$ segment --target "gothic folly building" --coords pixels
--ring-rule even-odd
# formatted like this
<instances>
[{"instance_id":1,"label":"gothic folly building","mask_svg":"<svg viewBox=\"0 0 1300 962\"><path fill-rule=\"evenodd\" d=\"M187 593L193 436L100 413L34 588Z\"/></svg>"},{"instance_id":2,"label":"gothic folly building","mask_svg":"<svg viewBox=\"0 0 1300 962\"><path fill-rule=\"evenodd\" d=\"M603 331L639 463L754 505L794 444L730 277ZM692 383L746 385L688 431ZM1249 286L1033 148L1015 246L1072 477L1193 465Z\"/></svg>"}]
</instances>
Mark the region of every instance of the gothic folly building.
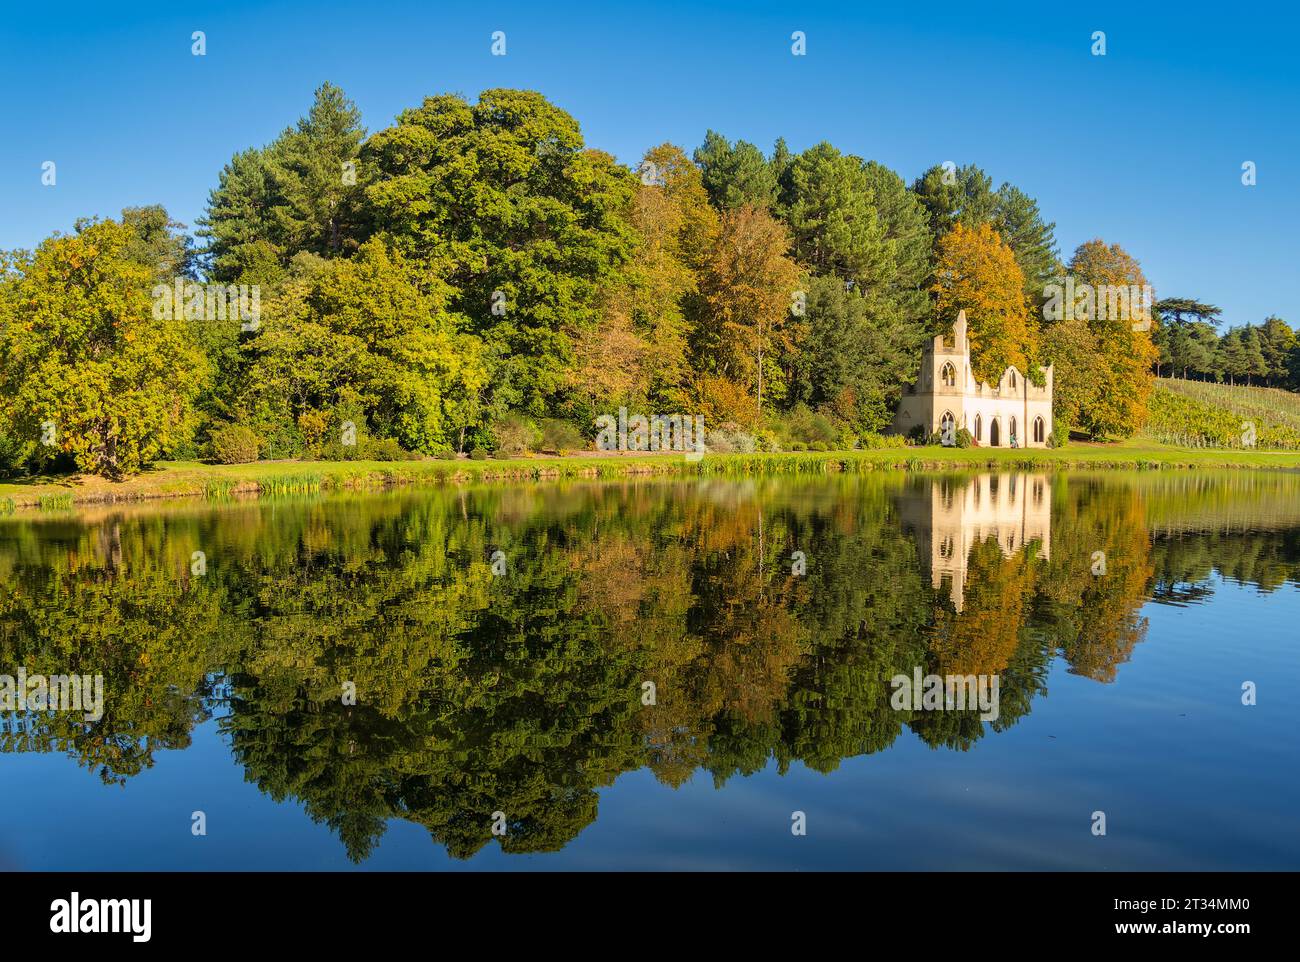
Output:
<instances>
[{"instance_id":1,"label":"gothic folly building","mask_svg":"<svg viewBox=\"0 0 1300 962\"><path fill-rule=\"evenodd\" d=\"M979 446L1004 447L1045 447L1052 430L1053 368L1045 368L1045 386L1035 386L1014 366L1007 367L994 387L987 382L977 383L971 367L966 315L961 311L948 338L939 334L923 350L918 382L905 388L890 430L906 435L921 425L927 437L937 432L950 436L965 427Z\"/></svg>"}]
</instances>

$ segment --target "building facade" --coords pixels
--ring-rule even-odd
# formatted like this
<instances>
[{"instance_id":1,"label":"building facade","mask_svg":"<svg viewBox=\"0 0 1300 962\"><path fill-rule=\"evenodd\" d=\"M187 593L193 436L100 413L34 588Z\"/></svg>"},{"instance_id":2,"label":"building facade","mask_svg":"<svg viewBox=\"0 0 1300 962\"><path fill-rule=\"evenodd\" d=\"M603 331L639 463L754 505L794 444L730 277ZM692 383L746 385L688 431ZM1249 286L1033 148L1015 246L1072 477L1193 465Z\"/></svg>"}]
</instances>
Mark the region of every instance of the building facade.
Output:
<instances>
[{"instance_id":1,"label":"building facade","mask_svg":"<svg viewBox=\"0 0 1300 962\"><path fill-rule=\"evenodd\" d=\"M1045 447L1052 432L1053 367L1045 367L1045 383L1041 388L1031 383L1015 366L1008 366L996 385L976 381L971 367L966 315L961 311L948 338L939 334L923 350L918 382L905 388L890 430L905 435L922 426L927 437L937 432L948 436L965 427L978 446L1003 447Z\"/></svg>"}]
</instances>

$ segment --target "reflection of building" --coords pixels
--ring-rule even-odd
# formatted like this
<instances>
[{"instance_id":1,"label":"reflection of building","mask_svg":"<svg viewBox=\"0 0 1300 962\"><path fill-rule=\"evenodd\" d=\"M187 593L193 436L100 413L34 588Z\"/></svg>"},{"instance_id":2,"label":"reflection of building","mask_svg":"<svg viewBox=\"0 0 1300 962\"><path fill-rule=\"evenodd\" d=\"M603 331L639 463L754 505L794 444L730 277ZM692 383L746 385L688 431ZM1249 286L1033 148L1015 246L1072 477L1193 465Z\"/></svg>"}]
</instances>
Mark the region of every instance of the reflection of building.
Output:
<instances>
[{"instance_id":1,"label":"reflection of building","mask_svg":"<svg viewBox=\"0 0 1300 962\"><path fill-rule=\"evenodd\" d=\"M977 382L971 368L965 311L959 312L951 339L938 335L923 350L919 380L905 389L890 429L904 435L921 426L927 438L937 432L947 434L966 428L979 446L1006 447L1045 447L1052 430L1053 367L1044 368L1045 380L1043 388L1032 384L1013 366L1006 368L996 386Z\"/></svg>"},{"instance_id":2,"label":"reflection of building","mask_svg":"<svg viewBox=\"0 0 1300 962\"><path fill-rule=\"evenodd\" d=\"M1037 551L1044 558L1049 557L1051 517L1048 478L1040 474L981 474L974 478L946 477L933 480L920 492L904 496L898 507L903 528L917 537L922 561L928 557L932 586L939 589L945 578L950 580L950 595L957 612L963 609L968 560L972 547L994 537L1007 558L1031 543L1038 542Z\"/></svg>"}]
</instances>

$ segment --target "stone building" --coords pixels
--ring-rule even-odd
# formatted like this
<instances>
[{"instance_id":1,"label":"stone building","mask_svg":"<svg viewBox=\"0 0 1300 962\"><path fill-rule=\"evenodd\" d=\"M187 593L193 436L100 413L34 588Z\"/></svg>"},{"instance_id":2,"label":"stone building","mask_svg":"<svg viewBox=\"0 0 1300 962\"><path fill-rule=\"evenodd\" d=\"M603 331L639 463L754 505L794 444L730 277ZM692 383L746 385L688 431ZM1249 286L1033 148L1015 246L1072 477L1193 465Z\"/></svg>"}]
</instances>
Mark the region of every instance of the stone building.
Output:
<instances>
[{"instance_id":1,"label":"stone building","mask_svg":"<svg viewBox=\"0 0 1300 962\"><path fill-rule=\"evenodd\" d=\"M961 311L948 338L939 334L923 350L918 382L905 388L890 430L906 435L920 425L928 437L936 432L950 436L962 428L968 430L977 445L996 447L1045 447L1052 430L1053 368L1045 368L1045 386L1035 386L1014 366L1008 366L995 386L977 382L971 367L966 315Z\"/></svg>"}]
</instances>

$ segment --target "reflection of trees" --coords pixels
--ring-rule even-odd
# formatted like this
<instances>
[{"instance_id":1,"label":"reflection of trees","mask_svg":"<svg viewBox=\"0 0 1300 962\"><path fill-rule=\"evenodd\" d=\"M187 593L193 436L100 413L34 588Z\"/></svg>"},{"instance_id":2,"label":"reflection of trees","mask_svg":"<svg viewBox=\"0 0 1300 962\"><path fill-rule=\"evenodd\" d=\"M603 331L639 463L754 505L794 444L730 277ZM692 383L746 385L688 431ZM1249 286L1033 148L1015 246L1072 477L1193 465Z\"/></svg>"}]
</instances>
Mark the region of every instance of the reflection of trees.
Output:
<instances>
[{"instance_id":1,"label":"reflection of trees","mask_svg":"<svg viewBox=\"0 0 1300 962\"><path fill-rule=\"evenodd\" d=\"M1053 507L1053 553L1040 581L1037 618L1051 642L1071 666L1071 671L1101 681L1113 681L1117 670L1145 634L1147 622L1138 613L1153 578L1149 537L1144 520L1141 496L1129 486L1092 480L1057 486ZM1104 560L1104 574L1093 573L1099 558Z\"/></svg>"},{"instance_id":2,"label":"reflection of trees","mask_svg":"<svg viewBox=\"0 0 1300 962\"><path fill-rule=\"evenodd\" d=\"M0 527L0 663L51 674L74 670L106 677L106 716L94 727L73 716L43 715L21 732L0 733L0 750L63 751L115 781L147 768L158 748L185 747L194 724L216 712L249 779L277 800L298 798L312 818L332 827L355 860L367 857L393 817L418 822L453 855L467 858L491 840L492 812L506 814L505 851L558 850L595 819L599 789L640 766L674 787L703 770L718 783L776 764L832 772L843 759L886 749L907 728L930 745L962 749L1029 712L1055 653L1088 678L1110 680L1146 630L1138 609L1151 592L1204 591L1213 569L1268 590L1300 575L1300 545L1294 532L1149 535L1143 505L1154 492L1123 484L1059 479L1054 483L1050 559L1027 549L1006 554L993 539L975 543L967 558L962 611L925 574L915 541L898 525L898 500L912 495L892 476L776 482L576 485L231 505L222 509L112 515L95 522L11 520ZM990 726L971 712L893 711L889 679L918 665L928 673L1000 674L1000 718ZM508 574L494 578L488 560L495 549L506 552ZM190 576L190 554L207 552L207 575ZM657 704L641 705L642 681L656 683ZM791 551L808 556L806 575L792 573ZM356 683L358 704L342 704L342 685ZM1096 551L1106 552L1106 575L1090 573Z\"/></svg>"}]
</instances>

